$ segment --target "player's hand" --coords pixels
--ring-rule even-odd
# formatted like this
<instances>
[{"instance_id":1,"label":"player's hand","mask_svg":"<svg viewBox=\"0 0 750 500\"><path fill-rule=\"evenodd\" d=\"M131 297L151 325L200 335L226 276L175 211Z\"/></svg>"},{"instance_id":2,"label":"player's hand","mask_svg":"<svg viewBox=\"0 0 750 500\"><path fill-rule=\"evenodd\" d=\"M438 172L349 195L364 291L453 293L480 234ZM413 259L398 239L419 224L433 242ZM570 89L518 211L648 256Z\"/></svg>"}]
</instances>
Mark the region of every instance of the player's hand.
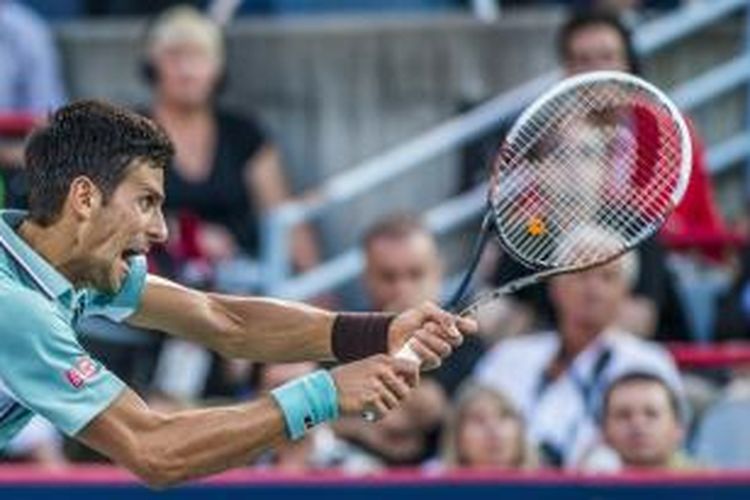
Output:
<instances>
[{"instance_id":1,"label":"player's hand","mask_svg":"<svg viewBox=\"0 0 750 500\"><path fill-rule=\"evenodd\" d=\"M395 354L411 339L410 346L421 360L423 369L428 370L440 366L442 360L451 354L452 350L463 343L463 335L477 332L478 327L475 320L456 316L441 309L433 303L427 302L418 307L406 310L395 318L391 324L389 332L389 353Z\"/></svg>"},{"instance_id":2,"label":"player's hand","mask_svg":"<svg viewBox=\"0 0 750 500\"><path fill-rule=\"evenodd\" d=\"M334 368L331 373L338 391L340 414L348 414L361 415L365 412L374 412L376 418L380 418L389 411L399 406L417 384L419 379L419 366L411 361L395 358L391 356L381 354Z\"/></svg>"}]
</instances>

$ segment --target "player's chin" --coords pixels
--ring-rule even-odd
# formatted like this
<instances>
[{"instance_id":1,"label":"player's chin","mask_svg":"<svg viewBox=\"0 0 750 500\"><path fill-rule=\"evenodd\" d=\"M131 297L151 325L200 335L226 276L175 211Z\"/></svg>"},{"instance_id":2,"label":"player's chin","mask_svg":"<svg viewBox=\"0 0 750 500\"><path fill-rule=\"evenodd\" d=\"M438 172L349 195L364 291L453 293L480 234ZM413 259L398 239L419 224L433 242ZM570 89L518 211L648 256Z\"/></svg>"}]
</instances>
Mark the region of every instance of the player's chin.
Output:
<instances>
[{"instance_id":1,"label":"player's chin","mask_svg":"<svg viewBox=\"0 0 750 500\"><path fill-rule=\"evenodd\" d=\"M100 280L97 287L100 291L112 294L118 292L129 270L127 264L119 258L114 264L109 273Z\"/></svg>"}]
</instances>

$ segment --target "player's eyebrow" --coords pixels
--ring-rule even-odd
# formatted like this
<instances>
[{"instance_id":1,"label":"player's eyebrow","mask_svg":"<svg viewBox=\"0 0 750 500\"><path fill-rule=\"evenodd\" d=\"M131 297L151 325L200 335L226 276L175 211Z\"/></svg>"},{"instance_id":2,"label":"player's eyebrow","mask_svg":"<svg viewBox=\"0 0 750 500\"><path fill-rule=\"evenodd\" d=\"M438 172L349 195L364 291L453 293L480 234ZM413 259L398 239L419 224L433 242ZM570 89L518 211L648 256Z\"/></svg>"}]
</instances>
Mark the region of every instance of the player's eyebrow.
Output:
<instances>
[{"instance_id":1,"label":"player's eyebrow","mask_svg":"<svg viewBox=\"0 0 750 500\"><path fill-rule=\"evenodd\" d=\"M162 192L144 184L143 188L149 195L155 197L158 202L160 203L164 201L165 200L165 196Z\"/></svg>"}]
</instances>

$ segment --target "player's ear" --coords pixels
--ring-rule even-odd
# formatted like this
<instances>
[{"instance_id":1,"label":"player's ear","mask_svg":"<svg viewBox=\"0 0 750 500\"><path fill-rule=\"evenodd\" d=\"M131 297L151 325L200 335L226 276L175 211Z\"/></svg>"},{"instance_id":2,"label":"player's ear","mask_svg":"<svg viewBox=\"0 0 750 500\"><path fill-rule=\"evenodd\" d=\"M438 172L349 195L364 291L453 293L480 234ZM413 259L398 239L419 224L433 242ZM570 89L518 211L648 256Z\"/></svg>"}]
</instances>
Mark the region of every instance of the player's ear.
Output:
<instances>
[{"instance_id":1,"label":"player's ear","mask_svg":"<svg viewBox=\"0 0 750 500\"><path fill-rule=\"evenodd\" d=\"M68 195L68 203L74 214L80 219L85 220L91 218L92 214L102 205L102 194L100 190L88 176L79 176L74 179L71 184Z\"/></svg>"}]
</instances>

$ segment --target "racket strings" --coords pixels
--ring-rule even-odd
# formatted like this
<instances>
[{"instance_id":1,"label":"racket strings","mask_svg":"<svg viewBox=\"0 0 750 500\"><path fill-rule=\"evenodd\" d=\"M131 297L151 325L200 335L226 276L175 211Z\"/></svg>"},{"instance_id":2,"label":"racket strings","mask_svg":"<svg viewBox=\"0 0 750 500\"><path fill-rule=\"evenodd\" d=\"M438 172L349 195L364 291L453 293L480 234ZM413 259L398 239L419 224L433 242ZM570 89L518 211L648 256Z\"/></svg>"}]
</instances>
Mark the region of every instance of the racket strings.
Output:
<instances>
[{"instance_id":1,"label":"racket strings","mask_svg":"<svg viewBox=\"0 0 750 500\"><path fill-rule=\"evenodd\" d=\"M543 246L547 246L543 253L548 254L555 248L547 238L535 238L529 232L523 231L524 221L535 215L531 212L540 209L524 207L520 210L515 210L509 214L516 221L509 225L508 231L517 234L516 239L520 238L519 245L526 248L527 253L539 255ZM562 190L547 189L545 194L547 198L553 198L552 205L563 208L557 212L556 217L547 217L547 222L555 226L556 232L561 233L566 232L566 227L581 221L582 212L575 207L575 200L561 197ZM576 155L572 148L565 147L557 151L557 157L566 163L574 160ZM587 189L591 191L598 188L596 181L588 178L585 174L582 179L587 182ZM585 219L591 219L600 210L598 206L593 209L589 209L585 215ZM602 144L599 149L604 149Z\"/></svg>"},{"instance_id":2,"label":"racket strings","mask_svg":"<svg viewBox=\"0 0 750 500\"><path fill-rule=\"evenodd\" d=\"M516 132L495 166L491 194L499 231L522 260L546 267L560 266L569 264L586 265L604 258L613 252L621 253L633 242L651 234L672 207L672 196L680 180L679 168L681 151L680 132L668 110L649 95L608 82L601 85L592 85L550 101ZM561 248L561 238L582 224L598 226L613 234L622 242L604 250L595 250L595 236L576 243L576 247L584 246L587 250ZM649 128L650 135L638 134L638 126Z\"/></svg>"}]
</instances>

